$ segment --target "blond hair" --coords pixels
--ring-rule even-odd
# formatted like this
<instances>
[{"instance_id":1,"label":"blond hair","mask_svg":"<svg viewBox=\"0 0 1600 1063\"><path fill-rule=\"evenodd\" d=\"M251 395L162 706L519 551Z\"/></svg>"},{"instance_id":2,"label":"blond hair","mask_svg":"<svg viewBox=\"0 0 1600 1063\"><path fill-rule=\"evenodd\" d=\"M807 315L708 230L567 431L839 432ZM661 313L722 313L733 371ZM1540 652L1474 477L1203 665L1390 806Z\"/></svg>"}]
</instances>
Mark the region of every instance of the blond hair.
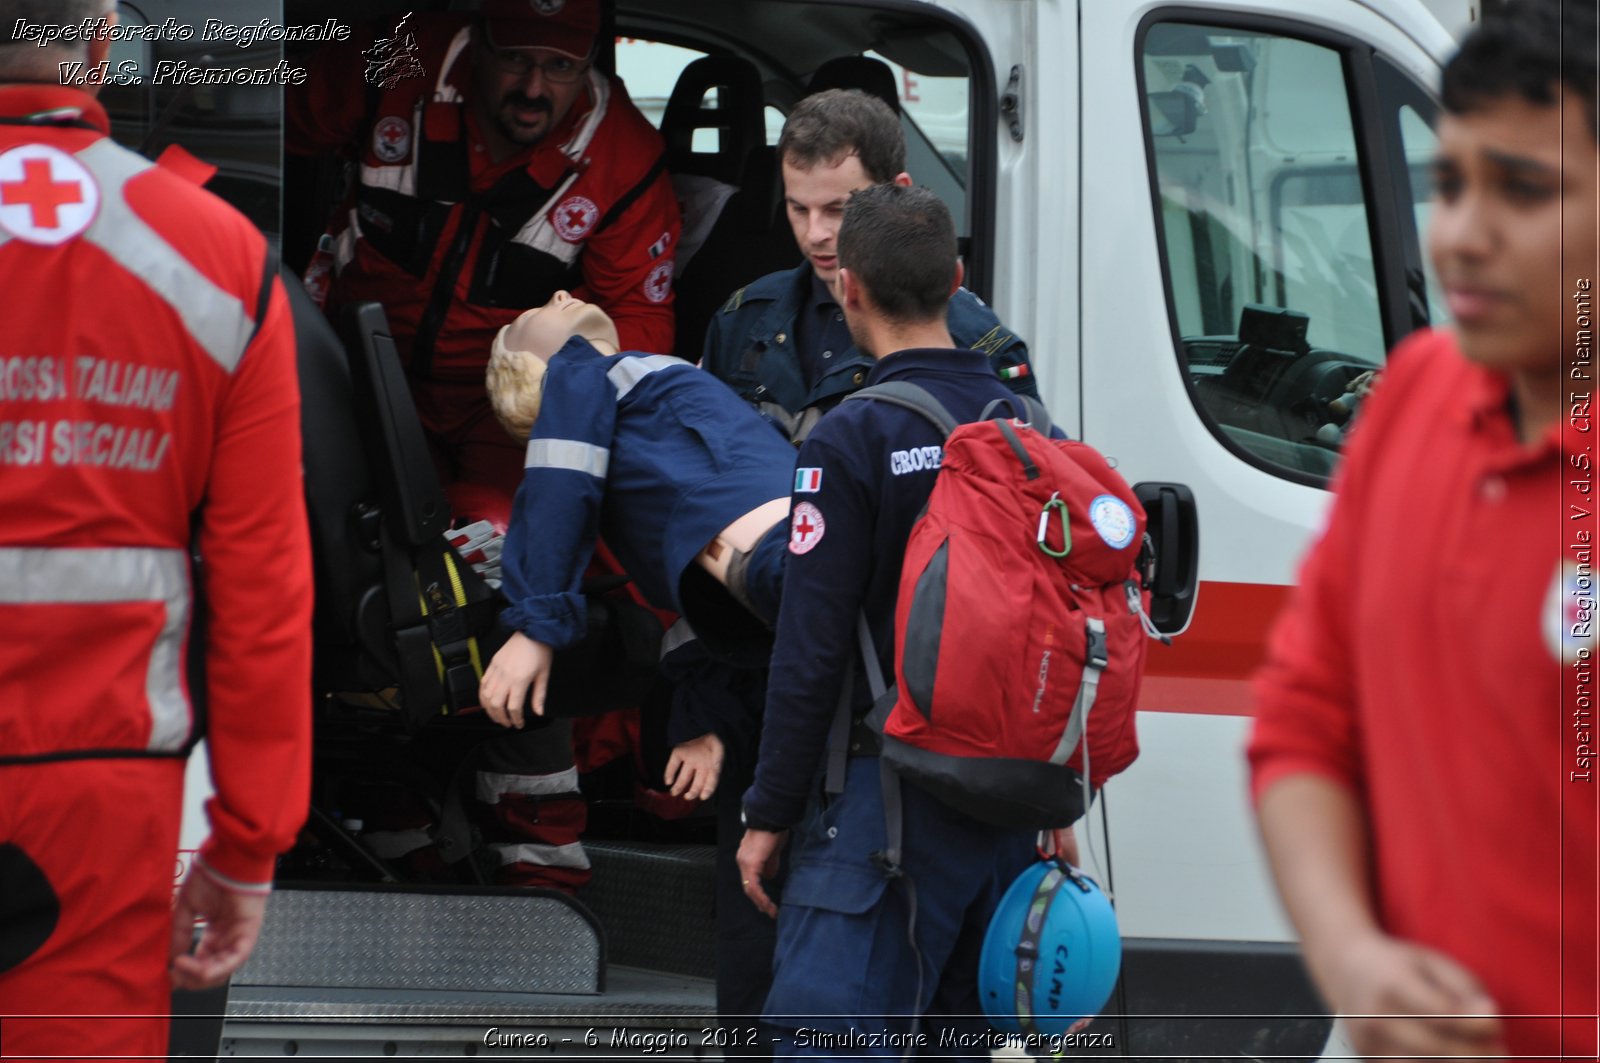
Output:
<instances>
[{"instance_id":1,"label":"blond hair","mask_svg":"<svg viewBox=\"0 0 1600 1063\"><path fill-rule=\"evenodd\" d=\"M497 333L492 345L486 375L486 387L495 416L509 434L520 442L526 442L540 411L544 376L548 367L546 361L532 352L507 347L506 336L510 326L506 326Z\"/></svg>"}]
</instances>

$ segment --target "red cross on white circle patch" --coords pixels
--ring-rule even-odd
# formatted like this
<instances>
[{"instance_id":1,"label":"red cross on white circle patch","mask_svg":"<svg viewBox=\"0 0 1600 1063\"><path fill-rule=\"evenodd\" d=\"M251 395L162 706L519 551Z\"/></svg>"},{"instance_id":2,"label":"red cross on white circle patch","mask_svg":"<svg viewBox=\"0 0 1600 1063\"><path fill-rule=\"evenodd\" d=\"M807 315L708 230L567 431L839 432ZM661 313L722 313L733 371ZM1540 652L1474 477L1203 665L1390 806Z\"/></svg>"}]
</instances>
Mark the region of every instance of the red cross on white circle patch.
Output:
<instances>
[{"instance_id":1,"label":"red cross on white circle patch","mask_svg":"<svg viewBox=\"0 0 1600 1063\"><path fill-rule=\"evenodd\" d=\"M788 549L792 553L798 555L807 553L823 539L825 532L825 521L819 508L811 502L802 502L794 507L791 520L791 535Z\"/></svg>"},{"instance_id":2,"label":"red cross on white circle patch","mask_svg":"<svg viewBox=\"0 0 1600 1063\"><path fill-rule=\"evenodd\" d=\"M95 219L100 201L100 191L92 175L74 156L48 145L28 144L0 154L0 228L26 242L49 246L62 244L85 231Z\"/></svg>"},{"instance_id":3,"label":"red cross on white circle patch","mask_svg":"<svg viewBox=\"0 0 1600 1063\"><path fill-rule=\"evenodd\" d=\"M643 294L652 304L665 302L671 291L671 285L674 269L673 259L665 259L654 266L646 277L642 285Z\"/></svg>"},{"instance_id":4,"label":"red cross on white circle patch","mask_svg":"<svg viewBox=\"0 0 1600 1063\"><path fill-rule=\"evenodd\" d=\"M574 195L565 199L553 209L552 222L558 234L567 242L576 242L588 234L598 219L599 210L596 204L586 197Z\"/></svg>"},{"instance_id":5,"label":"red cross on white circle patch","mask_svg":"<svg viewBox=\"0 0 1600 1063\"><path fill-rule=\"evenodd\" d=\"M410 124L403 118L391 115L384 118L375 125L373 135L373 150L380 160L391 163L402 160L410 154L412 134Z\"/></svg>"}]
</instances>

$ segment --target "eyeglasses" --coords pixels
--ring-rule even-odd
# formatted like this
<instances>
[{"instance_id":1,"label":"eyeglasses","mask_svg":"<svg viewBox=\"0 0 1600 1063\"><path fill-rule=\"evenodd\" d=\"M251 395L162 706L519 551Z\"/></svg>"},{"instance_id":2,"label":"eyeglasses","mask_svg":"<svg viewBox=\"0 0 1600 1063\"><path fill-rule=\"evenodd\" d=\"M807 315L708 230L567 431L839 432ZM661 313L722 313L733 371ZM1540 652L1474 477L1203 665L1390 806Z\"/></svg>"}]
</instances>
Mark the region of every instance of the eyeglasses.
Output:
<instances>
[{"instance_id":1,"label":"eyeglasses","mask_svg":"<svg viewBox=\"0 0 1600 1063\"><path fill-rule=\"evenodd\" d=\"M508 75L513 75L521 79L527 78L537 68L544 80L553 84L570 84L576 82L585 72L589 65L587 60L578 60L560 54L541 61L523 49L495 48L490 44L489 53L497 70Z\"/></svg>"}]
</instances>

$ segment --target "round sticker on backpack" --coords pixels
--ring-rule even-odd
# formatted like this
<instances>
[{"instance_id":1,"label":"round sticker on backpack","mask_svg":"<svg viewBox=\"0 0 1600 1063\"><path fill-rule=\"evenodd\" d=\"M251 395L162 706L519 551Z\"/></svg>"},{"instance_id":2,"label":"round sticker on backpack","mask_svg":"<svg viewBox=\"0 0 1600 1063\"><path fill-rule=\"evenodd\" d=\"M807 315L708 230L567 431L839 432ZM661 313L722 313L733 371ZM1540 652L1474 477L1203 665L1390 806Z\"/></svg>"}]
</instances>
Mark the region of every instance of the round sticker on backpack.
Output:
<instances>
[{"instance_id":1,"label":"round sticker on backpack","mask_svg":"<svg viewBox=\"0 0 1600 1063\"><path fill-rule=\"evenodd\" d=\"M1090 522L1101 539L1114 550L1124 549L1133 542L1137 526L1136 518L1130 506L1114 495L1102 494L1092 499L1088 510Z\"/></svg>"}]
</instances>

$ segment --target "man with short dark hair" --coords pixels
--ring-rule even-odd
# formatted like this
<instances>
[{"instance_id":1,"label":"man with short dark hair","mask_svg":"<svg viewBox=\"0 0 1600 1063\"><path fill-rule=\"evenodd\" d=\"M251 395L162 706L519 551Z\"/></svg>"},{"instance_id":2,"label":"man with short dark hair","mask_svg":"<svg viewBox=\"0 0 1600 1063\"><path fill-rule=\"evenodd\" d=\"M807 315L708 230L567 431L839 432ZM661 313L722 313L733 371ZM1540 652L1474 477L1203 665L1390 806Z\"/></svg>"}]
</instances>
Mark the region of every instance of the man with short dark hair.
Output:
<instances>
[{"instance_id":1,"label":"man with short dark hair","mask_svg":"<svg viewBox=\"0 0 1600 1063\"><path fill-rule=\"evenodd\" d=\"M733 293L710 322L701 365L730 384L798 445L823 413L863 385L872 362L853 345L833 286L838 270L836 241L845 204L851 193L875 183L909 183L901 121L884 101L857 90L832 89L803 98L786 120L776 151L783 177L785 211L805 261L792 270L770 274ZM1024 341L1002 326L992 311L972 293L961 287L950 301L948 324L955 344L985 352L994 370L1015 393L1038 396Z\"/></svg>"},{"instance_id":2,"label":"man with short dark hair","mask_svg":"<svg viewBox=\"0 0 1600 1063\"><path fill-rule=\"evenodd\" d=\"M1600 144L1596 138L1596 13L1593 1L1521 0L1471 33L1446 69L1428 244L1454 328L1412 336L1395 351L1351 438L1326 530L1305 561L1296 596L1272 635L1268 662L1256 679L1257 723L1250 749L1258 814L1274 872L1315 982L1359 1053L1371 1057L1596 1058L1596 785L1583 755L1594 734L1588 688L1594 653L1592 552L1597 533L1592 496L1592 292L1597 275Z\"/></svg>"},{"instance_id":3,"label":"man with short dark hair","mask_svg":"<svg viewBox=\"0 0 1600 1063\"><path fill-rule=\"evenodd\" d=\"M902 785L905 880L889 878L874 857L885 848L885 810L878 755L865 747L849 758L841 793L824 803L818 795L825 750L844 686L851 683L854 742L872 697L857 645L857 616L865 614L885 674L893 674L895 602L906 541L934 485L937 463L894 463L897 452L941 449L939 431L912 410L862 401L839 406L817 425L799 451L785 574L758 767L743 801L746 833L737 859L746 894L778 922L773 986L764 1012L769 1025L791 1031L800 1026L854 1036L851 1047L907 1030L916 1015L945 1015L931 1024L983 1028L976 988L977 956L990 915L1003 892L1033 857L1035 835L1031 831L998 829L956 812L912 785ZM955 347L945 310L962 277L950 212L931 190L879 183L851 195L840 232L838 289L852 338L872 363L865 382L913 381L929 391L959 421L977 420L992 401L1012 397L983 352ZM779 912L766 892L784 836L795 834ZM812 1041L784 1035L775 1047L778 1054L832 1053ZM900 1055L893 1045L859 1053ZM914 939L906 929L915 910Z\"/></svg>"},{"instance_id":4,"label":"man with short dark hair","mask_svg":"<svg viewBox=\"0 0 1600 1063\"><path fill-rule=\"evenodd\" d=\"M158 166L115 144L94 90L62 86L60 63L101 63L110 53L113 0L0 0L0 373L0 1017L0 1043L8 1057L165 1058L171 989L222 985L249 955L261 927L277 854L290 847L305 816L309 789L311 568L301 474L299 403L292 322L266 239L241 214L191 182L192 169ZM211 830L173 898L187 759L202 730L183 663L190 649L204 656L204 733L216 795L206 804ZM87 39L13 40L20 21L51 35L97 19ZM190 645L195 608L203 602L206 640ZM194 949L195 918L207 923Z\"/></svg>"},{"instance_id":5,"label":"man with short dark hair","mask_svg":"<svg viewBox=\"0 0 1600 1063\"><path fill-rule=\"evenodd\" d=\"M728 384L798 446L825 412L865 383L874 363L852 340L834 287L838 276L837 235L850 194L878 183L910 184L900 117L882 99L857 90L831 89L805 97L787 117L776 150L783 178L785 211L805 260L795 268L770 274L733 293L709 324L701 366ZM756 1010L765 996L773 942L771 921L755 915L744 902L731 846L739 834L739 799L752 777L766 680L759 672L735 671L710 661L688 682L680 684L672 737L681 750L702 751L721 763L723 775L719 790L718 967L719 1013L729 1017ZM954 344L986 353L991 369L1016 393L1038 397L1026 348L971 291L957 287L945 318Z\"/></svg>"}]
</instances>

